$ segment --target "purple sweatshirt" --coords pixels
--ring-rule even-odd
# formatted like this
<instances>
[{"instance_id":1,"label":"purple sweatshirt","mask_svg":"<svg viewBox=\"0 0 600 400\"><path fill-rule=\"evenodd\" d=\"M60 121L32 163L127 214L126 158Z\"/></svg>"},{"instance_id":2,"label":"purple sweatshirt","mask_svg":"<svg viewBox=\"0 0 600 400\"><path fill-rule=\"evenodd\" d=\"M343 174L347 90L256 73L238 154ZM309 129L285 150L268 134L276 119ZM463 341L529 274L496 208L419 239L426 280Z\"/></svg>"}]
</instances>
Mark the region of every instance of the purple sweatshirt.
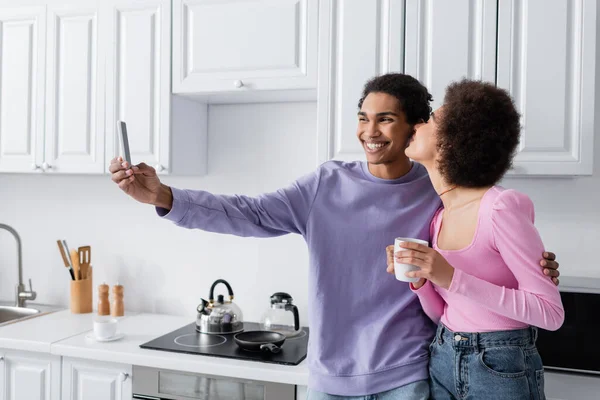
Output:
<instances>
[{"instance_id":1,"label":"purple sweatshirt","mask_svg":"<svg viewBox=\"0 0 600 400\"><path fill-rule=\"evenodd\" d=\"M271 237L292 233L301 234L307 242L310 260L309 281L309 325L311 329L308 354L309 388L334 395L359 396L387 391L428 377L428 347L433 335L434 327L407 284L386 273L386 246L393 243L395 237L410 237L429 240L430 219L441 204L423 166L415 163L409 173L399 179L387 180L373 176L364 162L347 163L332 161L323 164L316 171L301 178L286 188L256 197L216 195L203 191L173 189L173 206L171 211L157 209L159 214L183 227L240 236Z\"/></svg>"}]
</instances>

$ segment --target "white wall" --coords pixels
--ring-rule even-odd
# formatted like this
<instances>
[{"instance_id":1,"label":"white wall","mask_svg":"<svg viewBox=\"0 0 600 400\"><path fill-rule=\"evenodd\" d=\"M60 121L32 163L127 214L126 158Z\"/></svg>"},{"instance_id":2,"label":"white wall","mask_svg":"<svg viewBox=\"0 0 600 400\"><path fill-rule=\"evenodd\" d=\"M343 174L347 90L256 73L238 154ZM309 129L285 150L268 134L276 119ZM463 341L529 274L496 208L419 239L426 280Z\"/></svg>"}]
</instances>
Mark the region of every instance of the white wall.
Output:
<instances>
[{"instance_id":1,"label":"white wall","mask_svg":"<svg viewBox=\"0 0 600 400\"><path fill-rule=\"evenodd\" d=\"M23 243L24 278L31 278L40 302L68 305L69 275L61 260L55 240L64 237L71 248L88 244L92 246L95 287L103 281L113 285L118 281L124 285L126 308L138 311L160 312L194 316L200 297L207 298L210 285L219 277L230 282L247 319L257 320L269 304L269 296L276 291L287 291L296 299L302 318L306 322L307 280L307 252L303 239L297 235L268 239L240 238L181 229L157 217L153 207L132 201L112 183L109 176L85 176L17 175L0 174L0 221L11 225L20 233ZM279 188L316 167L316 103L288 103L235 106L225 105L209 107L209 174L204 177L165 177L164 182L172 186L207 190L217 193L240 193L252 195ZM0 299L12 300L17 277L15 247L11 234L0 230Z\"/></svg>"},{"instance_id":2,"label":"white wall","mask_svg":"<svg viewBox=\"0 0 600 400\"><path fill-rule=\"evenodd\" d=\"M534 202L536 211L536 225L541 234L547 249L557 253L561 273L567 276L600 277L600 260L598 256L598 248L600 244L600 133L600 115L596 112L595 156L594 176L588 177L556 179L546 178L506 178L502 184L506 187L514 188L528 194Z\"/></svg>"},{"instance_id":3,"label":"white wall","mask_svg":"<svg viewBox=\"0 0 600 400\"><path fill-rule=\"evenodd\" d=\"M257 320L268 304L269 295L276 291L287 291L293 295L301 311L301 319L306 322L307 296L307 253L303 239L294 235L271 239L246 239L181 229L155 216L153 208L130 200L105 176L0 175L0 221L14 226L22 236L24 252L24 277L32 279L41 302L68 305L69 282L67 270L63 267L55 241L58 237L67 239L71 247L87 244L92 245L95 285L104 281L113 285L117 280L125 286L127 309L139 311L161 312L194 316L199 297L206 297L211 283L218 278L225 278L231 283L248 320ZM316 103L234 105L210 107L209 148L209 175L199 178L164 178L165 183L178 187L204 189L219 193L256 194L283 186L316 167ZM595 171L592 177L556 179L552 178L508 178L503 184L530 194L536 205L537 223L548 249L558 253L562 274L572 276L600 277L596 250L600 241L600 136L596 134ZM0 299L12 300L16 279L16 260L13 239L5 232L0 230ZM600 113L597 112L597 130L600 131Z\"/></svg>"}]
</instances>

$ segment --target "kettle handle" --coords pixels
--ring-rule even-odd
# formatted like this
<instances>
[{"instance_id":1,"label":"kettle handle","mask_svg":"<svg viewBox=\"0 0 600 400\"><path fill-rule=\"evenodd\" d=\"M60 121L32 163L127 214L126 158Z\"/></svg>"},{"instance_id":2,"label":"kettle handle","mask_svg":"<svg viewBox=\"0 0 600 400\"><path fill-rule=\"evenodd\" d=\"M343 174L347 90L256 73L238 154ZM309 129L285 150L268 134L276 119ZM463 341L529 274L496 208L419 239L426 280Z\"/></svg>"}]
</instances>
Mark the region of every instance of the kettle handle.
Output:
<instances>
[{"instance_id":1,"label":"kettle handle","mask_svg":"<svg viewBox=\"0 0 600 400\"><path fill-rule=\"evenodd\" d=\"M234 298L234 294L232 289L229 283L226 281L222 279L217 279L212 285L210 289L209 296L209 301L211 304L214 303L214 288L215 288L217 284L222 283L226 285L230 299L231 300L235 299Z\"/></svg>"},{"instance_id":2,"label":"kettle handle","mask_svg":"<svg viewBox=\"0 0 600 400\"><path fill-rule=\"evenodd\" d=\"M298 310L296 306L292 304L286 304L285 309L287 311L292 311L294 316L294 327L295 331L298 331L300 329L299 316Z\"/></svg>"}]
</instances>

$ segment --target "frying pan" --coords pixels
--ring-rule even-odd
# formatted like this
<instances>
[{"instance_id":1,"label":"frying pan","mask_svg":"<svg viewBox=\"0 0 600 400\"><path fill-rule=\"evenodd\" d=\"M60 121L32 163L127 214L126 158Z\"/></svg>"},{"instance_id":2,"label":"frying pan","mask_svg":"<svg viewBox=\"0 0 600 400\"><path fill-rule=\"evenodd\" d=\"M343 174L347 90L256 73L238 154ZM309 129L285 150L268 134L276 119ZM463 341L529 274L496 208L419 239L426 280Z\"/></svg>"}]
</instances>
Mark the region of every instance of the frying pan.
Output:
<instances>
[{"instance_id":1,"label":"frying pan","mask_svg":"<svg viewBox=\"0 0 600 400\"><path fill-rule=\"evenodd\" d=\"M253 351L262 351L266 352L279 353L282 345L285 342L286 336L277 332L267 331L246 331L234 335L234 339L237 345L244 350Z\"/></svg>"}]
</instances>

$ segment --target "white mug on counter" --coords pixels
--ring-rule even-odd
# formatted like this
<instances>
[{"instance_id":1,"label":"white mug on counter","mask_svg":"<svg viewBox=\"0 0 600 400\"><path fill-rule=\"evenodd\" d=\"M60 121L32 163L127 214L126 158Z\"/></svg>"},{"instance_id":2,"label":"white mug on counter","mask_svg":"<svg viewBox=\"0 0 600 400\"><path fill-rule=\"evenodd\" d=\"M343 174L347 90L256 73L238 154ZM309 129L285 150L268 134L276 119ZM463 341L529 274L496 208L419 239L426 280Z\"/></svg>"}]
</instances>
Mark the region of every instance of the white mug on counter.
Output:
<instances>
[{"instance_id":1,"label":"white mug on counter","mask_svg":"<svg viewBox=\"0 0 600 400\"><path fill-rule=\"evenodd\" d=\"M104 317L98 317L93 321L94 333L95 338L100 339L107 339L111 338L115 336L117 332L117 328L118 320L114 318Z\"/></svg>"},{"instance_id":2,"label":"white mug on counter","mask_svg":"<svg viewBox=\"0 0 600 400\"><path fill-rule=\"evenodd\" d=\"M420 267L410 264L398 263L395 257L395 253L399 251L406 250L400 246L400 242L412 242L424 245L429 246L428 242L423 240L412 238L400 238L395 238L394 249L394 266L396 279L401 281L414 283L419 281L419 278L410 278L404 275L406 272L413 271L418 271Z\"/></svg>"}]
</instances>

